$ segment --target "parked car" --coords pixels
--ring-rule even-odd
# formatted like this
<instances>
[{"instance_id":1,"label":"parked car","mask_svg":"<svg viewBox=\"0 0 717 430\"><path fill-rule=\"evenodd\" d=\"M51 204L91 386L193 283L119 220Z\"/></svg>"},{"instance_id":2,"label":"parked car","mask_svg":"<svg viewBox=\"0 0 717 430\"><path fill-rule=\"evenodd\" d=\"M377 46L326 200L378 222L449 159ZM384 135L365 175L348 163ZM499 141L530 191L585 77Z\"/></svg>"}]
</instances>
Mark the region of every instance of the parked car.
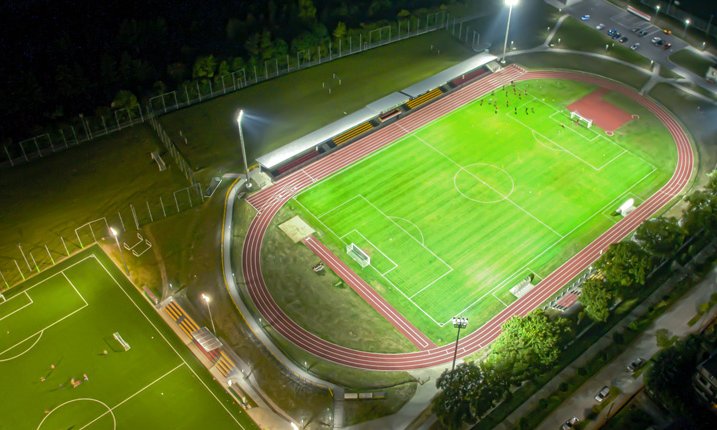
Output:
<instances>
[{"instance_id":1,"label":"parked car","mask_svg":"<svg viewBox=\"0 0 717 430\"><path fill-rule=\"evenodd\" d=\"M646 36L648 33L648 31L643 29L638 32L639 36L642 37Z\"/></svg>"},{"instance_id":2,"label":"parked car","mask_svg":"<svg viewBox=\"0 0 717 430\"><path fill-rule=\"evenodd\" d=\"M572 417L564 422L561 427L561 430L569 430L574 428L575 426L579 421L580 420L576 417Z\"/></svg>"},{"instance_id":3,"label":"parked car","mask_svg":"<svg viewBox=\"0 0 717 430\"><path fill-rule=\"evenodd\" d=\"M624 36L619 39L620 44L621 43L624 43L628 41L629 39L626 37Z\"/></svg>"},{"instance_id":4,"label":"parked car","mask_svg":"<svg viewBox=\"0 0 717 430\"><path fill-rule=\"evenodd\" d=\"M672 45L672 44L668 42L664 44L663 49L666 50L670 49Z\"/></svg>"},{"instance_id":5,"label":"parked car","mask_svg":"<svg viewBox=\"0 0 717 430\"><path fill-rule=\"evenodd\" d=\"M601 23L596 26L596 30L598 30L599 31L604 29L605 28L605 24Z\"/></svg>"},{"instance_id":6,"label":"parked car","mask_svg":"<svg viewBox=\"0 0 717 430\"><path fill-rule=\"evenodd\" d=\"M627 369L629 372L633 373L643 366L645 362L644 358L638 357L632 361L628 364Z\"/></svg>"},{"instance_id":7,"label":"parked car","mask_svg":"<svg viewBox=\"0 0 717 430\"><path fill-rule=\"evenodd\" d=\"M587 14L584 15L580 17L581 21L589 21L591 17L591 15Z\"/></svg>"},{"instance_id":8,"label":"parked car","mask_svg":"<svg viewBox=\"0 0 717 430\"><path fill-rule=\"evenodd\" d=\"M607 33L608 35L612 37L612 36L618 32L617 29L613 28L612 28L607 31Z\"/></svg>"},{"instance_id":9,"label":"parked car","mask_svg":"<svg viewBox=\"0 0 717 430\"><path fill-rule=\"evenodd\" d=\"M663 40L659 37L654 37L651 39L651 43L658 45Z\"/></svg>"},{"instance_id":10,"label":"parked car","mask_svg":"<svg viewBox=\"0 0 717 430\"><path fill-rule=\"evenodd\" d=\"M605 399L609 394L610 390L609 386L605 386L595 395L595 400L599 403L605 400Z\"/></svg>"},{"instance_id":11,"label":"parked car","mask_svg":"<svg viewBox=\"0 0 717 430\"><path fill-rule=\"evenodd\" d=\"M640 47L640 43L638 42L639 43L635 43L632 45L630 47L631 50L636 50Z\"/></svg>"},{"instance_id":12,"label":"parked car","mask_svg":"<svg viewBox=\"0 0 717 430\"><path fill-rule=\"evenodd\" d=\"M664 34L669 35L673 34L672 33L671 29L665 28L662 30Z\"/></svg>"},{"instance_id":13,"label":"parked car","mask_svg":"<svg viewBox=\"0 0 717 430\"><path fill-rule=\"evenodd\" d=\"M632 32L636 33L640 31L640 28L638 27L636 27L632 29Z\"/></svg>"}]
</instances>

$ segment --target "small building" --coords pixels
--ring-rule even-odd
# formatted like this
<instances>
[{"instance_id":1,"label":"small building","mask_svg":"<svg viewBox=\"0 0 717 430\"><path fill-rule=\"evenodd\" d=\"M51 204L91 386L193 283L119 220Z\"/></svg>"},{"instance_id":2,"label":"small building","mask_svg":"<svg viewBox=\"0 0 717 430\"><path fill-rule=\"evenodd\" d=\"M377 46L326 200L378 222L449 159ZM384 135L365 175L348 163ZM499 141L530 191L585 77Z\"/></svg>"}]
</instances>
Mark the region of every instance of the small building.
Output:
<instances>
[{"instance_id":1,"label":"small building","mask_svg":"<svg viewBox=\"0 0 717 430\"><path fill-rule=\"evenodd\" d=\"M698 365L695 373L693 377L693 385L698 397L715 411L717 411L717 349L712 351L709 357Z\"/></svg>"}]
</instances>

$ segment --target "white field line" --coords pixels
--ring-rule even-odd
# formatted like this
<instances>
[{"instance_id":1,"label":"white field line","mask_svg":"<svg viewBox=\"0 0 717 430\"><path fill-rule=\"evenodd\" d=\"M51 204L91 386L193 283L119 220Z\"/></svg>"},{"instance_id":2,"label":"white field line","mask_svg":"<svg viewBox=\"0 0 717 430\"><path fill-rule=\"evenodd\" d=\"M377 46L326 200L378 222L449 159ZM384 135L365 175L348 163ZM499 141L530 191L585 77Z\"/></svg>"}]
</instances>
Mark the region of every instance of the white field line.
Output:
<instances>
[{"instance_id":1,"label":"white field line","mask_svg":"<svg viewBox=\"0 0 717 430\"><path fill-rule=\"evenodd\" d=\"M378 247L374 244L367 238L357 229L353 229L340 238L342 242L347 243L344 238L349 235L353 232L357 233L360 236L370 245L375 249L389 261L395 266L388 270L389 271L394 270L399 265L393 260Z\"/></svg>"},{"instance_id":2,"label":"white field line","mask_svg":"<svg viewBox=\"0 0 717 430\"><path fill-rule=\"evenodd\" d=\"M21 344L38 335L57 324L68 318L88 306L88 304L85 300L83 296L77 291L69 280L64 273L64 270L67 270L67 268L58 273L39 282L30 288L34 288L54 276L58 274L63 275L70 285L80 297L85 304L57 320L49 324L43 328L35 332L29 336L17 342L8 348L0 352L0 357L9 351ZM78 262L74 264L78 264Z\"/></svg>"},{"instance_id":3,"label":"white field line","mask_svg":"<svg viewBox=\"0 0 717 430\"><path fill-rule=\"evenodd\" d=\"M440 323L432 316L428 313L419 305L414 301L398 286L391 281L387 276L383 276L374 266L369 266L380 276L406 299L435 324L441 327L444 325ZM315 215L297 199L295 197L294 200L300 206L308 213L312 216L328 231L336 237L343 242L339 235L335 232Z\"/></svg>"},{"instance_id":4,"label":"white field line","mask_svg":"<svg viewBox=\"0 0 717 430\"><path fill-rule=\"evenodd\" d=\"M149 318L129 295L114 276L94 254L91 255L114 282L119 289L123 292L128 299L135 307L138 311L147 321L167 344L194 375L197 379L206 389L241 429L245 429L241 423L237 419L227 408L223 403L206 384L186 361L172 344Z\"/></svg>"},{"instance_id":5,"label":"white field line","mask_svg":"<svg viewBox=\"0 0 717 430\"><path fill-rule=\"evenodd\" d=\"M347 204L360 197L359 196L358 194L337 205L317 217L319 219L324 217L330 213L341 208Z\"/></svg>"},{"instance_id":6,"label":"white field line","mask_svg":"<svg viewBox=\"0 0 717 430\"><path fill-rule=\"evenodd\" d=\"M480 178L469 171L463 166L430 144L414 132L410 132L404 129L407 134L411 135L436 152L461 169L464 170L475 179L509 202L518 209L541 224L556 235L562 238L565 237L551 227L508 197L504 195L489 184L484 181Z\"/></svg>"},{"instance_id":7,"label":"white field line","mask_svg":"<svg viewBox=\"0 0 717 430\"><path fill-rule=\"evenodd\" d=\"M25 354L31 350L38 343L42 337L44 333L44 331L39 331L41 332L34 334L38 337L37 338L30 346L23 351L18 353L15 355L10 357L6 357L0 358L0 362L5 362L10 361L19 357ZM14 347L20 344L16 343Z\"/></svg>"},{"instance_id":8,"label":"white field line","mask_svg":"<svg viewBox=\"0 0 717 430\"><path fill-rule=\"evenodd\" d=\"M112 413L116 409L125 403L141 393L159 381L175 371L179 368L186 365L185 363L181 363L172 369L157 378L145 386L106 411L97 417L80 428L79 430L82 430L88 427L106 415Z\"/></svg>"},{"instance_id":9,"label":"white field line","mask_svg":"<svg viewBox=\"0 0 717 430\"><path fill-rule=\"evenodd\" d=\"M85 306L88 306L89 304L78 290L72 281L67 276L64 270L63 269L62 274L63 276L74 290L83 301L85 304Z\"/></svg>"},{"instance_id":10,"label":"white field line","mask_svg":"<svg viewBox=\"0 0 717 430\"><path fill-rule=\"evenodd\" d=\"M490 294L497 300L505 307L508 307L508 304L507 304L497 296L496 297L495 293Z\"/></svg>"},{"instance_id":11,"label":"white field line","mask_svg":"<svg viewBox=\"0 0 717 430\"><path fill-rule=\"evenodd\" d=\"M523 265L523 266L511 274L489 291L472 302L466 307L455 314L461 314L466 312L482 300L486 295L491 293L502 287L511 280L515 278L521 272L529 268L528 266L563 240L563 238L556 240L556 241ZM567 237L595 217L603 213L605 209L614 204L625 196L630 194L631 190L650 176L657 170L654 169L636 182L629 188L599 209L593 215L589 217L569 231L566 235ZM451 322L451 319L448 319L439 325L443 326Z\"/></svg>"},{"instance_id":12,"label":"white field line","mask_svg":"<svg viewBox=\"0 0 717 430\"><path fill-rule=\"evenodd\" d=\"M10 316L22 310L26 307L30 306L34 303L32 299L27 292L28 291L24 291L20 294L14 295L14 296L2 303L2 305L9 302L9 301L14 299L22 294L26 297L29 301L17 309L0 318L0 322L1 321Z\"/></svg>"},{"instance_id":13,"label":"white field line","mask_svg":"<svg viewBox=\"0 0 717 430\"><path fill-rule=\"evenodd\" d=\"M398 219L406 222L410 224L416 228L421 237L421 244L425 246L425 238L422 232L418 226L413 222L405 218L394 216L389 217L393 219Z\"/></svg>"}]
</instances>

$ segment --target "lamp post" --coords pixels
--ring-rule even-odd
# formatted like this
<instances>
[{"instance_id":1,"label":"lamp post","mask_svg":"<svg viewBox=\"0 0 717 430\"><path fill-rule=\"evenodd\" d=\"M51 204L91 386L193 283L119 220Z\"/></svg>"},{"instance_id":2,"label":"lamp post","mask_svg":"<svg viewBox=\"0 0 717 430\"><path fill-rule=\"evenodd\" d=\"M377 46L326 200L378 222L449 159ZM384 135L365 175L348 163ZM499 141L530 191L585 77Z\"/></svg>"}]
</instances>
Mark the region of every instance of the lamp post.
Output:
<instances>
[{"instance_id":1,"label":"lamp post","mask_svg":"<svg viewBox=\"0 0 717 430\"><path fill-rule=\"evenodd\" d=\"M659 15L659 13L661 9L661 5L659 4L654 8L656 9L655 20L653 21L657 22L657 19Z\"/></svg>"},{"instance_id":2,"label":"lamp post","mask_svg":"<svg viewBox=\"0 0 717 430\"><path fill-rule=\"evenodd\" d=\"M249 172L246 154L245 145L242 126L242 120L244 112L242 108L239 113L236 119L239 131L240 140L240 144L242 152L242 156L246 178L246 188L249 189L251 188L251 183L249 177Z\"/></svg>"},{"instance_id":3,"label":"lamp post","mask_svg":"<svg viewBox=\"0 0 717 430\"><path fill-rule=\"evenodd\" d=\"M684 27L683 36L683 40L686 36L686 32L688 27L691 22L689 18L684 20Z\"/></svg>"},{"instance_id":4,"label":"lamp post","mask_svg":"<svg viewBox=\"0 0 717 430\"><path fill-rule=\"evenodd\" d=\"M208 295L204 293L200 295L202 299L205 303L207 307L209 313L211 325L212 327L212 331L216 336L216 332L211 311L210 303L211 299L209 295Z\"/></svg>"},{"instance_id":5,"label":"lamp post","mask_svg":"<svg viewBox=\"0 0 717 430\"><path fill-rule=\"evenodd\" d=\"M513 6L518 5L518 0L504 0L505 5L509 7L509 12L507 21L507 25L505 34L504 45L503 56L501 60L501 64L505 64L505 60L507 48L507 44L509 32Z\"/></svg>"},{"instance_id":6,"label":"lamp post","mask_svg":"<svg viewBox=\"0 0 717 430\"><path fill-rule=\"evenodd\" d=\"M109 227L110 234L115 238L117 248L118 248L120 256L120 260L121 260L125 270L126 275L129 276L129 274L128 267L124 258L123 252L121 246L120 247L118 236L119 238L119 232L115 229L113 227Z\"/></svg>"},{"instance_id":7,"label":"lamp post","mask_svg":"<svg viewBox=\"0 0 717 430\"><path fill-rule=\"evenodd\" d=\"M452 320L453 326L458 329L457 334L455 347L452 368L452 372L455 368L455 363L456 363L458 347L460 334L460 330L467 327L468 319L464 317L453 317Z\"/></svg>"}]
</instances>

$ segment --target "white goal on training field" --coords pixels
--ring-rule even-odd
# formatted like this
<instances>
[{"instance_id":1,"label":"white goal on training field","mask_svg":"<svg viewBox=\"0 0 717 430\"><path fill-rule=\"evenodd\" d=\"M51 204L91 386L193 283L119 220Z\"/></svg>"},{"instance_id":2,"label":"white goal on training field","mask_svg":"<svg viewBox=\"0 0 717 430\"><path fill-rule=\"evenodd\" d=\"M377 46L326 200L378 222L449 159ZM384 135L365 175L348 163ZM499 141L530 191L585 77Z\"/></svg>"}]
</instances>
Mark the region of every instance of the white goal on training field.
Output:
<instances>
[{"instance_id":1,"label":"white goal on training field","mask_svg":"<svg viewBox=\"0 0 717 430\"><path fill-rule=\"evenodd\" d=\"M346 250L347 254L353 258L362 268L364 268L371 264L370 256L367 254L356 245L353 243L349 243L351 244L346 245Z\"/></svg>"},{"instance_id":2,"label":"white goal on training field","mask_svg":"<svg viewBox=\"0 0 717 430\"><path fill-rule=\"evenodd\" d=\"M125 351L131 350L130 349L131 347L130 346L121 336L118 332L114 332L113 335L114 339L122 346Z\"/></svg>"},{"instance_id":3,"label":"white goal on training field","mask_svg":"<svg viewBox=\"0 0 717 430\"><path fill-rule=\"evenodd\" d=\"M570 119L573 120L577 118L578 120L583 122L586 124L587 128L591 128L593 121L594 120L585 117L580 114L579 112L575 111L571 111L570 114Z\"/></svg>"}]
</instances>

